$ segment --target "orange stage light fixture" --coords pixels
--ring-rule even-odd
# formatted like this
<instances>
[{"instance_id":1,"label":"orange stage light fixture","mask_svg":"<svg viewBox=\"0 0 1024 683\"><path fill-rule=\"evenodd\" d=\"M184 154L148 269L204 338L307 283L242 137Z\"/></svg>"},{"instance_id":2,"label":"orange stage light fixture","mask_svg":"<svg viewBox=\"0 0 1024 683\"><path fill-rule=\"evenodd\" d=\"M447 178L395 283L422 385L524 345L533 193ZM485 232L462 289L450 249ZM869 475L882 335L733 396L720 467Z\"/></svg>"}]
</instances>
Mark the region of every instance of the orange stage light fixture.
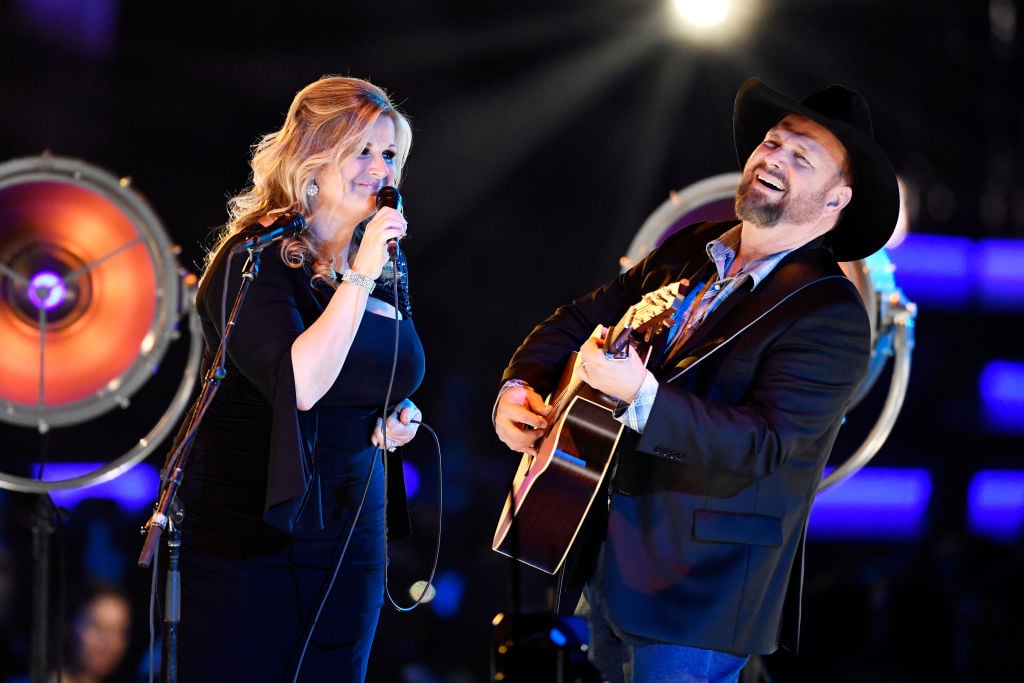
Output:
<instances>
[{"instance_id":1,"label":"orange stage light fixture","mask_svg":"<svg viewBox=\"0 0 1024 683\"><path fill-rule=\"evenodd\" d=\"M126 177L120 179L83 161L47 155L16 159L0 164L0 421L36 428L41 435L56 427L75 425L129 404L130 397L155 374L170 342L178 337L177 324L184 313L190 313L191 346L188 365L169 408L151 430L122 455L85 474L64 480L45 480L41 465L38 479L0 473L0 488L36 493L99 483L113 478L141 461L169 432L184 409L195 380L200 354L200 333L189 276L178 269L175 251L154 212ZM32 640L32 679L45 675L49 562L49 534L52 530L52 503L47 496L39 496L33 523L34 578Z\"/></svg>"},{"instance_id":2,"label":"orange stage light fixture","mask_svg":"<svg viewBox=\"0 0 1024 683\"><path fill-rule=\"evenodd\" d=\"M184 411L196 381L201 353L201 337L195 305L195 277L177 266L177 251L148 202L131 187L131 181L80 160L46 154L0 162L0 422L36 429L41 436L54 428L74 426L131 404L131 397L157 374L169 345L181 336L177 325L187 314L191 341L186 365L168 409L129 450L89 473L61 480L30 479L0 471L0 487L33 493L105 482L141 461L168 435ZM119 437L141 426L136 418Z\"/></svg>"},{"instance_id":3,"label":"orange stage light fixture","mask_svg":"<svg viewBox=\"0 0 1024 683\"><path fill-rule=\"evenodd\" d=\"M173 334L172 325L179 316L180 277L173 248L148 204L130 187L130 183L78 160L46 156L0 163L0 413L0 419L41 429L79 423L121 405L153 374Z\"/></svg>"}]
</instances>

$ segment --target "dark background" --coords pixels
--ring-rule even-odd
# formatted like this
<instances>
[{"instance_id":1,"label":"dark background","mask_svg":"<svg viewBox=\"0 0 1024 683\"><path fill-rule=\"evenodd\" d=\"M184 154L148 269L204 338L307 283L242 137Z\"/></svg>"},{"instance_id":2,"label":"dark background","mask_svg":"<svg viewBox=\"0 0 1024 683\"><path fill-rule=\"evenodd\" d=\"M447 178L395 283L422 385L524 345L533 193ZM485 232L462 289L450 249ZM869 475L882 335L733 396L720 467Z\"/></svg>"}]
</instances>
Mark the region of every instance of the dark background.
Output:
<instances>
[{"instance_id":1,"label":"dark background","mask_svg":"<svg viewBox=\"0 0 1024 683\"><path fill-rule=\"evenodd\" d=\"M838 81L862 92L871 103L877 136L907 186L911 232L970 237L1024 238L1022 178L1022 47L1015 30L1024 6L1020 0L776 0L736 3L760 7L744 35L725 45L699 44L667 31L666 2L630 0L322 2L0 0L0 161L52 152L128 177L160 218L186 269L197 273L208 231L225 221L225 200L247 184L250 145L279 126L295 91L325 73L364 77L386 88L412 120L415 138L404 184L414 316L427 352L428 376L415 398L440 440L443 492L436 477L438 457L425 433L408 451L425 476L416 504L417 536L392 547L391 591L399 605L409 604L403 585L429 575L439 532L438 576L466 583L452 612L384 610L370 677L376 681L487 681L494 614L509 609L517 586L526 610L549 609L551 578L524 567L517 582L508 561L490 550L491 535L518 458L495 438L488 417L503 367L518 343L555 306L614 276L640 224L676 189L737 167L731 139L731 110L736 87L751 74L796 97ZM803 656L767 658L776 680L991 680L1019 670L1013 659L1024 641L1020 619L1019 549L972 537L963 529L965 481L977 468L1019 468L1020 438L987 433L979 417L976 375L988 358L1021 359L1020 343L1008 331L1021 314L936 308L918 313L912 377L900 419L873 464L929 468L935 482L929 527L916 543L811 543ZM63 530L69 580L82 568L76 533L97 515L117 530L112 544L126 562L125 581L137 592L140 622L146 616L149 575L133 565L141 546L140 519L124 519L98 505L77 507ZM147 407L158 416L163 404L144 392L133 411L53 434L47 447L86 460L122 453ZM853 451L870 427L889 381L883 375L841 436L835 458ZM6 471L17 471L35 436L2 424ZM177 386L173 348L158 386ZM11 538L26 527L25 516L7 515ZM158 447L149 460L159 466L167 450Z\"/></svg>"}]
</instances>

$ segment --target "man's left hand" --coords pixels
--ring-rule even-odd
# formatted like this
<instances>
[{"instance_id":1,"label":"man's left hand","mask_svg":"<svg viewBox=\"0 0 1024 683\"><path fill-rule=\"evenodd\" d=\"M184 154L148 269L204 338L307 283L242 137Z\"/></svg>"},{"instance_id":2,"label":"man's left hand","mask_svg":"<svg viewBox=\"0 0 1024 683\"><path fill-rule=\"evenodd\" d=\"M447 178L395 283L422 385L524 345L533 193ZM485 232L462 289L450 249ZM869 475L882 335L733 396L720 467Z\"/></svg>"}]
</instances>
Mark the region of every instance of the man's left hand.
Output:
<instances>
[{"instance_id":1,"label":"man's left hand","mask_svg":"<svg viewBox=\"0 0 1024 683\"><path fill-rule=\"evenodd\" d=\"M576 371L580 378L595 389L609 395L614 396L627 403L631 403L639 391L648 372L643 361L633 348L629 348L628 356L623 359L613 359L606 356L603 349L607 328L602 328L600 336L591 337L581 347L579 353L580 361Z\"/></svg>"}]
</instances>

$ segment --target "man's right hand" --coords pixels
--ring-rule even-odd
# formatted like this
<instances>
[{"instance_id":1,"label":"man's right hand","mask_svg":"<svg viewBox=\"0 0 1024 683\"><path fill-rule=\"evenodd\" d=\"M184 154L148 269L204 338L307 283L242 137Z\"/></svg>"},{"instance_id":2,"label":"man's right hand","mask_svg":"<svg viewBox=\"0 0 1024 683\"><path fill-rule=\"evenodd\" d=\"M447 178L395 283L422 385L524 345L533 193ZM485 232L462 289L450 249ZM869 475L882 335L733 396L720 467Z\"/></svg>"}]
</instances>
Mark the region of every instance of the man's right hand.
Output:
<instances>
[{"instance_id":1,"label":"man's right hand","mask_svg":"<svg viewBox=\"0 0 1024 683\"><path fill-rule=\"evenodd\" d=\"M545 403L539 394L527 386L518 386L507 389L498 399L495 411L495 429L499 439L515 451L537 456L535 444L540 436L539 430L547 429L546 417L554 410Z\"/></svg>"}]
</instances>

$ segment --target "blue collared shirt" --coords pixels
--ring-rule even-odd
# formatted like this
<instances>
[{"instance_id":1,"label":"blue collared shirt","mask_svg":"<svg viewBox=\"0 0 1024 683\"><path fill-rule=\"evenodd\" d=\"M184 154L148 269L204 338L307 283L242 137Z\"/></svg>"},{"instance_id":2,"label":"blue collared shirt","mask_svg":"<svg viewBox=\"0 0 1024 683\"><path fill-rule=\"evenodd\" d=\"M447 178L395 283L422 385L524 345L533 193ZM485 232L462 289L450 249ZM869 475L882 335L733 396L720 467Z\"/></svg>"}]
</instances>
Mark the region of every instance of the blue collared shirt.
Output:
<instances>
[{"instance_id":1,"label":"blue collared shirt","mask_svg":"<svg viewBox=\"0 0 1024 683\"><path fill-rule=\"evenodd\" d=\"M735 259L740 240L741 225L737 225L706 245L708 258L716 265L717 276L707 283L696 283L692 286L700 293L700 299L680 307L676 315L676 321L668 333L668 343L670 347L677 347L738 287L750 279L754 289L792 249L785 250L748 264L731 277L725 277ZM630 404L621 405L614 416L626 426L638 432L644 431L660 385L649 368L638 394Z\"/></svg>"}]
</instances>

